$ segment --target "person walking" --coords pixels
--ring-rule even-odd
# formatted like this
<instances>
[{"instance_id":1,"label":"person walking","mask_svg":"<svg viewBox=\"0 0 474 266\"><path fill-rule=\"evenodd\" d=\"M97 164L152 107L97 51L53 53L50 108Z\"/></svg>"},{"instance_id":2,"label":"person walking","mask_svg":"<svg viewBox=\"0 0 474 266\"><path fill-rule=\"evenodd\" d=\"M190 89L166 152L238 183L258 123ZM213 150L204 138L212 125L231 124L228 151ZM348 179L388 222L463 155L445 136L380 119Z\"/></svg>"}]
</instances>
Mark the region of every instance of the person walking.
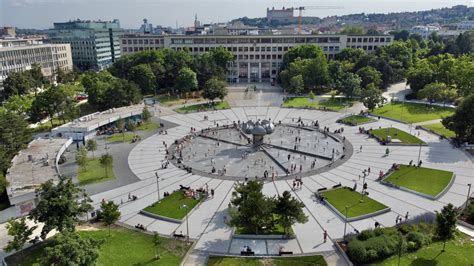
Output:
<instances>
[{"instance_id":1,"label":"person walking","mask_svg":"<svg viewBox=\"0 0 474 266\"><path fill-rule=\"evenodd\" d=\"M324 230L324 234L323 235L324 239L324 243L328 242L327 241L327 237L328 235L326 230Z\"/></svg>"},{"instance_id":2,"label":"person walking","mask_svg":"<svg viewBox=\"0 0 474 266\"><path fill-rule=\"evenodd\" d=\"M215 189L211 189L211 197L214 198L215 191L213 190Z\"/></svg>"}]
</instances>

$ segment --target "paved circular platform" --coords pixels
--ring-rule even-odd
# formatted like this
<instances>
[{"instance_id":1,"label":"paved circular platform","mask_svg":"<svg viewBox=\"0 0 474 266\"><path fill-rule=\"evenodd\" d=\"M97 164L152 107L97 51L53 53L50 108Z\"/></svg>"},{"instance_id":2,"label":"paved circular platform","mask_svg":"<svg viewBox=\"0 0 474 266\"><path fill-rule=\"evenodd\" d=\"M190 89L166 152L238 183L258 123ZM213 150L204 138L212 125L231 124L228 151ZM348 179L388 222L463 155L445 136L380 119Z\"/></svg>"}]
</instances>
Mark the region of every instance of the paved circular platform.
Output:
<instances>
[{"instance_id":1,"label":"paved circular platform","mask_svg":"<svg viewBox=\"0 0 474 266\"><path fill-rule=\"evenodd\" d=\"M118 203L124 202L119 206L122 213L121 222L131 225L142 223L148 230L169 236L174 231L186 233L189 227L189 236L197 241L195 249L206 252L238 254L242 245L248 245L259 255L277 254L280 246L297 253L331 252L335 249L331 241L323 243L323 233L326 229L330 239L342 238L344 229L344 220L314 198L314 192L323 187L329 187L340 183L344 186L352 186L356 182L360 191L363 181L358 178L364 169L372 168L366 180L370 197L390 207L390 212L357 221L347 223L348 232L373 228L376 221L383 226L393 226L398 215L404 216L408 211L410 219L424 219L433 217L434 213L448 203L460 206L465 202L467 193L467 184L474 181L473 163L470 157L461 150L453 148L449 143L428 132L411 130L408 125L383 119L363 126L367 128L388 127L392 126L408 132L419 134L419 138L427 142L427 146L390 146L390 156L385 156L386 147L364 134L360 134L357 127L344 126L335 122L345 114L341 113L310 110L288 109L276 107L246 107L210 112L168 115L160 118L180 125L168 130L168 134L151 136L140 143L130 152L128 160L131 170L141 181L93 196L94 202L100 203L101 199L113 200ZM356 151L343 164L335 165L326 171L304 176L304 185L300 190L292 191L291 180L278 178L273 182L265 182L263 192L268 195L277 195L286 190L305 204L304 212L308 215L309 221L304 224L295 224L293 229L297 238L289 240L236 239L232 237L232 229L224 223L235 180L214 178L204 175L190 173L173 165L165 169L160 169L166 154L163 143L169 144L189 134L191 126L199 130L215 126L215 124L226 125L238 120L244 121L270 118L274 121L290 124L300 117L309 125L311 121L318 120L321 127L329 127L331 131L342 127L345 131L340 135L353 145ZM432 200L394 188L385 186L376 181L380 170L387 171L394 162L406 164L411 160L417 161L419 153L425 167L447 170L456 173L456 178L445 194L436 200ZM139 211L157 200L157 184L160 188L160 193L169 192L179 188L179 184L196 188L207 185L215 190L215 198L206 200L195 208L189 215L187 227L185 222L178 224L155 219L139 214ZM137 201L127 202L128 193L139 196ZM155 174L160 177L158 185Z\"/></svg>"}]
</instances>

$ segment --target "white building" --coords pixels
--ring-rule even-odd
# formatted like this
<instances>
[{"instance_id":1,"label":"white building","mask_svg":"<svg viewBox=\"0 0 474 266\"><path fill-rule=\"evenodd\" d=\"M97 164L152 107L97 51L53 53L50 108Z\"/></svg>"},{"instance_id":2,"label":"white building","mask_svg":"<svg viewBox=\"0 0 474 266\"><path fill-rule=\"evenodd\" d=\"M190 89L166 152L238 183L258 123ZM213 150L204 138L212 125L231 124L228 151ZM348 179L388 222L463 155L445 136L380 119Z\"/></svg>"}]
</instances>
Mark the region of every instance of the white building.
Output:
<instances>
[{"instance_id":1,"label":"white building","mask_svg":"<svg viewBox=\"0 0 474 266\"><path fill-rule=\"evenodd\" d=\"M468 21L464 21L458 24L457 29L458 30L474 30L474 20L470 20Z\"/></svg>"},{"instance_id":2,"label":"white building","mask_svg":"<svg viewBox=\"0 0 474 266\"><path fill-rule=\"evenodd\" d=\"M55 72L60 68L65 71L69 71L73 68L70 44L44 44L36 40L18 39L13 39L11 40L0 40L0 83L2 83L7 77L10 72L17 72L30 69L32 64L40 64L43 74L50 79L54 79Z\"/></svg>"},{"instance_id":3,"label":"white building","mask_svg":"<svg viewBox=\"0 0 474 266\"><path fill-rule=\"evenodd\" d=\"M423 37L421 38L427 39L431 33L436 32L437 32L441 29L439 27L430 25L426 25L428 26L414 26L411 30L412 33L421 35Z\"/></svg>"},{"instance_id":4,"label":"white building","mask_svg":"<svg viewBox=\"0 0 474 266\"><path fill-rule=\"evenodd\" d=\"M287 8L283 7L282 9L275 9L273 6L272 9L267 8L267 10L266 17L268 22L271 23L272 21L283 22L294 22L294 12L293 8Z\"/></svg>"},{"instance_id":5,"label":"white building","mask_svg":"<svg viewBox=\"0 0 474 266\"><path fill-rule=\"evenodd\" d=\"M379 35L369 36L365 35L357 36L339 34L303 35L292 34L270 35L181 35L159 35L134 34L122 36L120 42L122 55L130 54L141 51L169 48L177 50L182 50L187 49L193 54L200 54L209 51L218 47L223 47L234 54L235 60L228 65L228 75L227 79L229 83L246 82L270 82L275 80L283 59L284 54L291 48L299 45L308 44L315 44L321 47L328 58L332 58L345 48L360 48L368 52L373 52L379 47L391 44L393 41L393 36L387 35Z\"/></svg>"}]
</instances>

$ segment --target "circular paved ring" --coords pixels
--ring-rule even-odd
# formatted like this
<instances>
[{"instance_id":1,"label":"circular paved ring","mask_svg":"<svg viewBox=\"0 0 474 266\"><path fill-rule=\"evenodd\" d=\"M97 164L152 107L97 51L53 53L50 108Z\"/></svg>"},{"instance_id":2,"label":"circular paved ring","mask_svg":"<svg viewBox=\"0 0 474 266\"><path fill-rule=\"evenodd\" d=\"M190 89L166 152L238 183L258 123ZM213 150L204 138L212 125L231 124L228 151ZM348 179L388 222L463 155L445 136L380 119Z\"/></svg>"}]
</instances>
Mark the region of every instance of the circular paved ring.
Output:
<instances>
[{"instance_id":1,"label":"circular paved ring","mask_svg":"<svg viewBox=\"0 0 474 266\"><path fill-rule=\"evenodd\" d=\"M429 145L421 147L421 157L426 167L451 171L456 174L456 179L444 195L435 200L430 200L408 192L385 186L376 181L380 170L386 171L394 162L406 164L411 160L417 160L420 146L393 146L389 156L384 156L386 147L358 132L358 127L352 127L336 123L336 120L344 116L342 113L272 107L244 107L210 112L168 115L160 118L181 125L168 130L168 134L151 136L140 143L129 153L129 164L132 171L141 181L106 193L108 198L120 202L129 192L140 197L137 201L124 204L120 207L122 212L121 222L132 225L139 223L144 224L147 229L165 235L171 235L174 231L186 233L186 223L177 224L151 218L140 214L139 211L157 200L157 185L155 173L159 176L160 193L177 189L180 184L187 186L200 187L207 185L215 190L215 197L205 201L189 213L189 236L197 241L195 250L211 253L240 254L240 247L247 244L259 255L277 254L280 246L295 253L332 252L334 247L331 241L323 243L323 231L327 230L330 240L342 238L344 229L344 221L326 206L314 200L313 193L318 189L340 183L345 186L352 186L356 181L360 189L362 185L358 177L364 169L371 168L372 172L367 178L368 190L370 197L390 207L390 212L348 223L348 232L373 228L376 221L383 226L394 226L396 217L403 216L408 212L411 218L422 219L433 216L435 211L439 210L449 202L460 207L466 200L467 184L474 181L473 163L469 156L459 149L454 149L449 143L428 132L420 131L418 136ZM280 120L284 123L291 123L292 118L300 117L307 122L318 119L321 127L327 126L331 129L343 127L345 131L342 135L356 147L363 146L362 152L356 152L344 163L327 171L306 177L302 189L291 192L291 183L288 179L264 183L263 192L267 195L277 195L286 190L305 204L304 211L310 219L306 224L294 224L295 239L266 240L258 239L239 239L231 237L233 230L223 222L227 215L227 208L233 189L234 181L211 178L189 173L172 165L165 169L160 169L161 163L165 156L163 142L170 143L187 135L191 126L198 130L213 126L215 121L224 124L239 120L243 121L270 118L274 121ZM410 132L409 125L381 119L364 127L368 128L388 127L392 126Z\"/></svg>"}]
</instances>

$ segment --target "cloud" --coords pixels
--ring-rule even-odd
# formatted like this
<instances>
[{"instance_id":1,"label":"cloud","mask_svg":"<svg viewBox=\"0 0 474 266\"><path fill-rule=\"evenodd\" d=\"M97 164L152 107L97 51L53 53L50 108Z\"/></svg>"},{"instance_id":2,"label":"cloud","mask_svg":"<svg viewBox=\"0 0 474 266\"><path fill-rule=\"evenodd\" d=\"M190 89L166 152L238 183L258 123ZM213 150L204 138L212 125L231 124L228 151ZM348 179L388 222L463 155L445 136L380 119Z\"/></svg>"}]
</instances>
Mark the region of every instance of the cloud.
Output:
<instances>
[{"instance_id":1,"label":"cloud","mask_svg":"<svg viewBox=\"0 0 474 266\"><path fill-rule=\"evenodd\" d=\"M36 5L55 4L62 4L77 3L81 1L79 0L6 0L8 6L11 7L27 7Z\"/></svg>"}]
</instances>

